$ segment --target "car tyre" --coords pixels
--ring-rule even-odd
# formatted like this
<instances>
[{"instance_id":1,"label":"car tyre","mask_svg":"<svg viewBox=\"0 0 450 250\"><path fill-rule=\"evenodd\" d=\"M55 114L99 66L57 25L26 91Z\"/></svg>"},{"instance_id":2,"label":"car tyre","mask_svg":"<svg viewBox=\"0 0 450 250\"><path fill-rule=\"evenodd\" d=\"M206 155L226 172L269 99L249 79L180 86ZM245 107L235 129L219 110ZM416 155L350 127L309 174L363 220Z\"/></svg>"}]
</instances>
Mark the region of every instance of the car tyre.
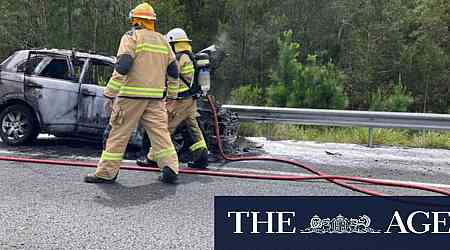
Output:
<instances>
[{"instance_id":1,"label":"car tyre","mask_svg":"<svg viewBox=\"0 0 450 250\"><path fill-rule=\"evenodd\" d=\"M39 127L39 123L35 115L31 109L23 105L18 104L12 105L4 109L0 114L0 136L3 142L11 146L17 146L24 145L28 143L33 142L37 137L40 131Z\"/></svg>"}]
</instances>

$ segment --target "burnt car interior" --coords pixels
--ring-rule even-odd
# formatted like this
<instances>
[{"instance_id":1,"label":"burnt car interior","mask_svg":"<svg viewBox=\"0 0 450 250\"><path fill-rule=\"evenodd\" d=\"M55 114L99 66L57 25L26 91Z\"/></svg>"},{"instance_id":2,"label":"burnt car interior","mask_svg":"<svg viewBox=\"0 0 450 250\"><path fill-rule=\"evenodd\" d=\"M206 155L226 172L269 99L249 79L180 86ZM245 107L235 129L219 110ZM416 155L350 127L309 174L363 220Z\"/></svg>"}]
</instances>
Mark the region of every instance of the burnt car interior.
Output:
<instances>
[{"instance_id":1,"label":"burnt car interior","mask_svg":"<svg viewBox=\"0 0 450 250\"><path fill-rule=\"evenodd\" d=\"M9 63L14 57L12 56L2 63L3 70L8 70L14 72L22 72L31 75L69 81L78 82L82 76L84 67L87 69L81 83L86 84L100 86L106 86L109 79L114 69L114 64L112 63L92 58L76 57L73 54L70 58L63 55L51 52L30 51L29 56L21 56L22 60L11 65ZM87 62L89 67L85 67ZM71 58L71 66L69 63Z\"/></svg>"},{"instance_id":2,"label":"burnt car interior","mask_svg":"<svg viewBox=\"0 0 450 250\"><path fill-rule=\"evenodd\" d=\"M27 59L24 64L25 73L29 75L33 75L61 80L77 81L77 79L74 75L72 71L71 65L69 63L69 58L65 56L59 54L53 53L35 51L31 51Z\"/></svg>"},{"instance_id":3,"label":"burnt car interior","mask_svg":"<svg viewBox=\"0 0 450 250\"><path fill-rule=\"evenodd\" d=\"M39 76L52 78L64 80L70 80L70 75L69 68L67 62L67 60L60 58L53 58L50 62L39 75Z\"/></svg>"},{"instance_id":4,"label":"burnt car interior","mask_svg":"<svg viewBox=\"0 0 450 250\"><path fill-rule=\"evenodd\" d=\"M83 83L86 84L101 86L106 86L107 83L113 71L113 65L97 60L91 60L90 63L89 71L86 75L86 77Z\"/></svg>"},{"instance_id":5,"label":"burnt car interior","mask_svg":"<svg viewBox=\"0 0 450 250\"><path fill-rule=\"evenodd\" d=\"M74 79L72 80L79 81L80 78L83 70L84 65L86 61L86 59L82 58L83 59L77 58L73 60L72 59L72 64L74 68Z\"/></svg>"},{"instance_id":6,"label":"burnt car interior","mask_svg":"<svg viewBox=\"0 0 450 250\"><path fill-rule=\"evenodd\" d=\"M37 67L41 62L44 58L43 56L35 56L31 57L27 60L25 60L17 65L17 71L20 72L26 72L26 71L28 67L28 73L31 72L33 72L34 73Z\"/></svg>"}]
</instances>

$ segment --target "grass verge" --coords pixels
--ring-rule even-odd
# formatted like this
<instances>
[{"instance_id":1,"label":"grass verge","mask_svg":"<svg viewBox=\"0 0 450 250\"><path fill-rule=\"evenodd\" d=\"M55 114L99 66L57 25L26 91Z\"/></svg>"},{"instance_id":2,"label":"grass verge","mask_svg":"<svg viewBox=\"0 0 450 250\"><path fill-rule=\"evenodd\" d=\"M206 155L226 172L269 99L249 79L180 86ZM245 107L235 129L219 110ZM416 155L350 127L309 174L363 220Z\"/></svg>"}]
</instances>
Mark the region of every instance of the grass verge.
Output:
<instances>
[{"instance_id":1,"label":"grass verge","mask_svg":"<svg viewBox=\"0 0 450 250\"><path fill-rule=\"evenodd\" d=\"M276 140L298 140L324 142L340 143L368 144L368 128L351 128L333 127L311 126L296 125L274 124L264 124L242 123L239 134L243 136L262 137L267 137ZM379 145L383 145L420 148L429 148L450 149L450 132L417 131L401 129L374 129L374 144Z\"/></svg>"}]
</instances>

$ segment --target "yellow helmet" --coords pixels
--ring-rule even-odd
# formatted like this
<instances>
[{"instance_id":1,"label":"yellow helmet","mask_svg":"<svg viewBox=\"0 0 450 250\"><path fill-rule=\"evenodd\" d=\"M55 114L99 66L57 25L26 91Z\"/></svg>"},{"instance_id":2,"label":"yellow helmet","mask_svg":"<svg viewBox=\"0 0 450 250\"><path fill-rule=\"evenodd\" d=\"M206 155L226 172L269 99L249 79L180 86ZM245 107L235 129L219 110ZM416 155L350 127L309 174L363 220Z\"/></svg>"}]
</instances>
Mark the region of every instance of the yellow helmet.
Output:
<instances>
[{"instance_id":1,"label":"yellow helmet","mask_svg":"<svg viewBox=\"0 0 450 250\"><path fill-rule=\"evenodd\" d=\"M139 18L149 20L157 20L157 17L155 12L152 6L148 3L142 3L135 7L134 9L130 11L129 16L130 20L134 18Z\"/></svg>"}]
</instances>

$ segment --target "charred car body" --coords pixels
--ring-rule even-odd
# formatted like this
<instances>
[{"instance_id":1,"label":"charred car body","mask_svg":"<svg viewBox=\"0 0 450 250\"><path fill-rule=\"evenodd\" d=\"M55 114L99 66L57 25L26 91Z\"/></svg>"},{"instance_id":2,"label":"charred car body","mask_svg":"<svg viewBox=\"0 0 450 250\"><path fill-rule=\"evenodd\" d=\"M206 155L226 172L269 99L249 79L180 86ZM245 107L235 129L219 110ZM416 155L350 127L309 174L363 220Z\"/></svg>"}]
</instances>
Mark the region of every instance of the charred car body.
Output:
<instances>
[{"instance_id":1,"label":"charred car body","mask_svg":"<svg viewBox=\"0 0 450 250\"><path fill-rule=\"evenodd\" d=\"M0 119L1 127L0 134L4 142L10 145L20 145L34 140L39 133L46 133L61 136L96 138L101 138L108 121L108 117L103 111L103 104L105 100L103 96L103 86L113 69L115 58L105 56L68 50L23 50L15 53L0 65Z\"/></svg>"},{"instance_id":2,"label":"charred car body","mask_svg":"<svg viewBox=\"0 0 450 250\"><path fill-rule=\"evenodd\" d=\"M0 64L0 138L9 145L22 145L34 141L40 132L62 137L79 137L101 141L110 116L104 112L103 107L105 100L103 90L114 68L115 57L73 50L45 49L37 50L22 50L15 53ZM227 148L231 148L237 137L238 124L236 115L219 108L220 112L221 130L223 139L229 144ZM200 100L199 117L199 122L204 130L207 143L211 149L215 152L215 141L212 131L212 122L210 110ZM213 70L218 67L224 53L218 53L213 46L204 51L212 57ZM139 146L142 138L137 129L132 136L131 143ZM183 129L174 135L174 140L181 142ZM179 151L183 151L182 143L178 145Z\"/></svg>"}]
</instances>

